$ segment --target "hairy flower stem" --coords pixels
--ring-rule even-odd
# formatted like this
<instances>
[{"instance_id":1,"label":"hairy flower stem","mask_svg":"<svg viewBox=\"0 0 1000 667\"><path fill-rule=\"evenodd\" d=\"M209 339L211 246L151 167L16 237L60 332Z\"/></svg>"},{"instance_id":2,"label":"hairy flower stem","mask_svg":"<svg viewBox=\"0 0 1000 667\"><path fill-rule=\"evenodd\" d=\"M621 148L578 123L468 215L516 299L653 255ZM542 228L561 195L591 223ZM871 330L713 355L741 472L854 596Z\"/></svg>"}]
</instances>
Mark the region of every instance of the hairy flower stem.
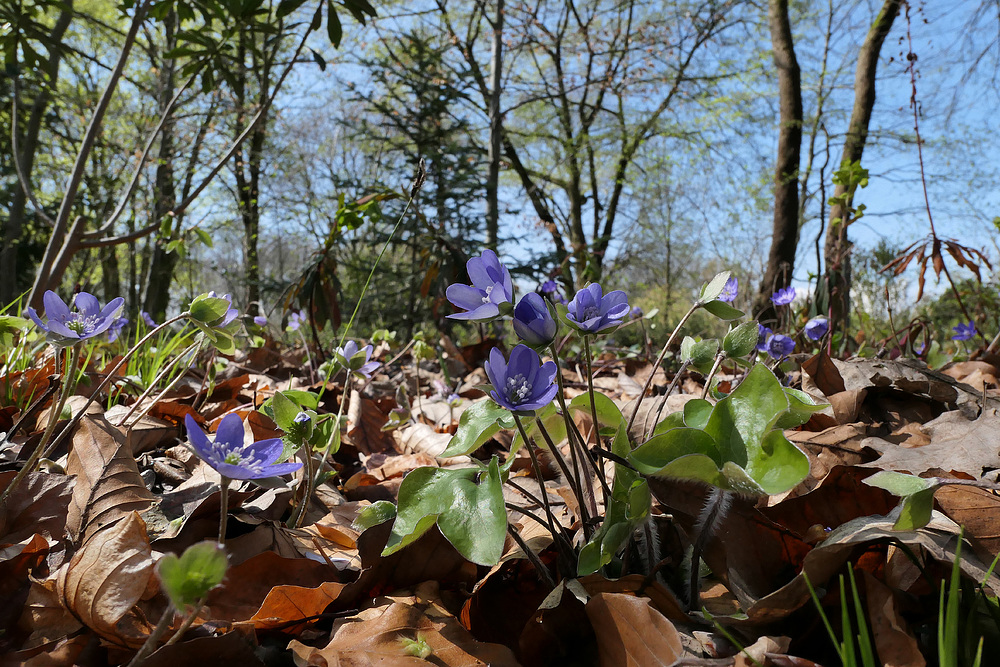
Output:
<instances>
[{"instance_id":1,"label":"hairy flower stem","mask_svg":"<svg viewBox=\"0 0 1000 667\"><path fill-rule=\"evenodd\" d=\"M532 448L531 442L524 428L520 418L517 414L512 413L519 432L525 444L539 488L542 504L549 522L550 531L556 544L560 546L560 551L566 551L566 537L559 528L559 524L555 517L550 504L543 474L536 456ZM569 554L571 560L575 560L570 547Z\"/></svg>"},{"instance_id":2,"label":"hairy flower stem","mask_svg":"<svg viewBox=\"0 0 1000 667\"><path fill-rule=\"evenodd\" d=\"M702 392L701 399L706 399L710 389L712 381L719 368L726 357L724 352L720 351L716 356L712 367L705 381L705 384Z\"/></svg>"},{"instance_id":3,"label":"hairy flower stem","mask_svg":"<svg viewBox=\"0 0 1000 667\"><path fill-rule=\"evenodd\" d=\"M532 564L541 579L552 589L556 588L556 583L553 579L551 574L541 561L537 555L531 550L512 525L508 524L507 529L512 538Z\"/></svg>"},{"instance_id":4,"label":"hairy flower stem","mask_svg":"<svg viewBox=\"0 0 1000 667\"><path fill-rule=\"evenodd\" d=\"M202 341L199 340L192 344L178 355L160 371L147 388L135 401L129 411L119 423L119 427L124 426L149 396L158 384L188 355L200 348ZM172 388L183 375L183 371L144 409L129 428L134 427L148 412L151 407L157 403L164 394ZM189 358L188 369L193 363L196 354Z\"/></svg>"},{"instance_id":5,"label":"hairy flower stem","mask_svg":"<svg viewBox=\"0 0 1000 667\"><path fill-rule=\"evenodd\" d=\"M163 646L169 646L174 644L179 641L186 632L191 626L207 600L207 595L196 602L192 607L190 612L186 615L184 620L178 629Z\"/></svg>"},{"instance_id":6,"label":"hairy flower stem","mask_svg":"<svg viewBox=\"0 0 1000 667\"><path fill-rule=\"evenodd\" d=\"M0 496L0 506L2 506L10 495L28 474L33 471L38 462L48 451L48 446L58 421L71 393L75 388L77 371L81 354L81 344L76 344L66 353L68 358L65 363L62 379L62 387L58 400L51 406L48 423L40 441L24 465Z\"/></svg>"},{"instance_id":7,"label":"hairy flower stem","mask_svg":"<svg viewBox=\"0 0 1000 667\"><path fill-rule=\"evenodd\" d=\"M218 537L218 542L220 546L224 546L226 537L226 530L228 514L228 496L229 486L232 480L222 475L220 486L220 517Z\"/></svg>"},{"instance_id":8,"label":"hairy flower stem","mask_svg":"<svg viewBox=\"0 0 1000 667\"><path fill-rule=\"evenodd\" d=\"M127 667L137 667L152 653L159 641L166 632L175 615L175 610L172 604L168 604L167 608L162 615L156 626L137 653L128 664Z\"/></svg>"},{"instance_id":9,"label":"hairy flower stem","mask_svg":"<svg viewBox=\"0 0 1000 667\"><path fill-rule=\"evenodd\" d=\"M573 459L575 472L579 475L577 457L578 457L577 448L578 447L582 456L587 460L602 486L603 501L606 507L611 491L606 481L601 475L601 470L586 445L586 441L573 419L564 397L564 388L557 345L554 343L550 346L557 369L556 376L558 391L556 395L567 429L567 436L571 444L571 452ZM597 516L596 496L593 485L593 481L589 474L585 473L581 475L586 483L587 496L591 504L591 515ZM573 447L574 443L577 447Z\"/></svg>"},{"instance_id":10,"label":"hairy flower stem","mask_svg":"<svg viewBox=\"0 0 1000 667\"><path fill-rule=\"evenodd\" d=\"M731 505L735 494L733 492L717 488L713 488L699 517L694 529L695 539L692 546L691 565L689 580L689 601L691 610L700 609L700 588L699 584L700 574L700 559L708 540L715 534Z\"/></svg>"},{"instance_id":11,"label":"hairy flower stem","mask_svg":"<svg viewBox=\"0 0 1000 667\"><path fill-rule=\"evenodd\" d=\"M628 421L627 430L630 432L637 416L642 402L651 385L656 372L659 368L669 348L681 329L694 312L703 305L699 300L685 314L672 332L653 365L652 370L636 400L636 404Z\"/></svg>"},{"instance_id":12,"label":"hairy flower stem","mask_svg":"<svg viewBox=\"0 0 1000 667\"><path fill-rule=\"evenodd\" d=\"M558 447L553 441L542 421L536 420L540 431L549 449L560 468L563 474L566 478L571 490L577 501L579 508L581 522L584 528L585 536L589 541L591 530L589 523L589 517L582 492L580 479L572 475L566 461Z\"/></svg>"},{"instance_id":13,"label":"hairy flower stem","mask_svg":"<svg viewBox=\"0 0 1000 667\"><path fill-rule=\"evenodd\" d=\"M300 501L295 507L286 524L290 528L299 528L305 516L305 510L313 494L320 483L320 479L324 474L323 468L334 446L334 439L336 439L339 448L340 429L344 407L347 404L350 392L350 374L348 374L345 384L345 392L342 396L331 435L331 440L327 444L313 474L311 466L312 460L312 451L310 443L303 445L307 448L306 461L306 472L303 479L306 486L305 492Z\"/></svg>"}]
</instances>

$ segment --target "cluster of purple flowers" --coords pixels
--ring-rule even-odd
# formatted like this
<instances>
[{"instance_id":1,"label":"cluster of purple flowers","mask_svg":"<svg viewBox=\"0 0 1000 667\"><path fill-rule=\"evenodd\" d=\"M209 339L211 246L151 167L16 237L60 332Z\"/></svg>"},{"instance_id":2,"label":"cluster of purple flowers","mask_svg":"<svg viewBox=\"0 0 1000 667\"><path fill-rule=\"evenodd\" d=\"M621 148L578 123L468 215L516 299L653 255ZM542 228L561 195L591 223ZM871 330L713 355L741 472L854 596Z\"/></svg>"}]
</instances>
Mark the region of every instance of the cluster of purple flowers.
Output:
<instances>
[{"instance_id":1,"label":"cluster of purple flowers","mask_svg":"<svg viewBox=\"0 0 1000 667\"><path fill-rule=\"evenodd\" d=\"M555 303L566 303L559 294L556 282L548 279L541 287L541 293L530 292L513 305L513 286L509 271L492 250L485 250L480 257L475 257L466 262L471 285L453 284L447 288L446 295L451 303L465 312L448 315L453 319L480 322L491 320L505 314L512 314L514 331L524 343L516 346L507 362L498 348L493 349L485 368L493 388L490 395L501 406L516 412L528 412L543 407L553 399L557 390L554 381L557 366L551 361L543 363L536 351L552 343L558 332ZM564 321L583 335L594 335L611 331L630 317L632 310L623 291L617 290L605 294L598 283L582 288L567 305Z\"/></svg>"}]
</instances>

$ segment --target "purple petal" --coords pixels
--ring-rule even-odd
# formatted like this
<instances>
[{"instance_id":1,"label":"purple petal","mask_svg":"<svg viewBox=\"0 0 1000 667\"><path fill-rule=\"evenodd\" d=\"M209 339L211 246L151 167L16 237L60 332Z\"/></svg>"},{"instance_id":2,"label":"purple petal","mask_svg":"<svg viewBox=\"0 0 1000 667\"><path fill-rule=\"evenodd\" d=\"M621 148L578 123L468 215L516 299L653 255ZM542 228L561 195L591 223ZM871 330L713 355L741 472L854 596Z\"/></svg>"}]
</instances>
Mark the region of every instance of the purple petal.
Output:
<instances>
[{"instance_id":1,"label":"purple petal","mask_svg":"<svg viewBox=\"0 0 1000 667\"><path fill-rule=\"evenodd\" d=\"M467 263L467 271L471 282L473 286L482 288L488 285L493 284L494 280L491 276L486 263L488 257L487 253L493 252L488 250L483 252L483 257L475 257L470 259ZM494 253L493 259L497 259Z\"/></svg>"},{"instance_id":2,"label":"purple petal","mask_svg":"<svg viewBox=\"0 0 1000 667\"><path fill-rule=\"evenodd\" d=\"M504 378L521 374L530 382L531 376L536 372L539 365L538 355L530 348L519 343L511 352L506 372Z\"/></svg>"},{"instance_id":3,"label":"purple petal","mask_svg":"<svg viewBox=\"0 0 1000 667\"><path fill-rule=\"evenodd\" d=\"M50 319L46 330L53 334L69 339L77 340L81 339L78 333L70 329L64 324L61 321Z\"/></svg>"},{"instance_id":4,"label":"purple petal","mask_svg":"<svg viewBox=\"0 0 1000 667\"><path fill-rule=\"evenodd\" d=\"M244 440L245 433L242 419L236 413L231 413L222 418L216 432L216 445L224 444L228 449L242 449Z\"/></svg>"},{"instance_id":5,"label":"purple petal","mask_svg":"<svg viewBox=\"0 0 1000 667\"><path fill-rule=\"evenodd\" d=\"M446 290L446 297L452 304L459 308L469 311L474 310L483 305L483 297L486 291L469 285L459 284L451 284Z\"/></svg>"},{"instance_id":6,"label":"purple petal","mask_svg":"<svg viewBox=\"0 0 1000 667\"><path fill-rule=\"evenodd\" d=\"M492 385L496 388L502 388L504 380L507 374L507 364L502 354L498 348L494 347L489 354L489 358L484 364L484 369Z\"/></svg>"},{"instance_id":7,"label":"purple petal","mask_svg":"<svg viewBox=\"0 0 1000 667\"><path fill-rule=\"evenodd\" d=\"M100 317L112 320L116 319L115 316L124 305L124 299L121 297L117 297L108 303L100 313Z\"/></svg>"},{"instance_id":8,"label":"purple petal","mask_svg":"<svg viewBox=\"0 0 1000 667\"><path fill-rule=\"evenodd\" d=\"M46 316L50 321L54 319L63 322L67 320L70 316L70 312L69 308L63 300L54 292L50 290L43 295L43 302L45 309Z\"/></svg>"},{"instance_id":9,"label":"purple petal","mask_svg":"<svg viewBox=\"0 0 1000 667\"><path fill-rule=\"evenodd\" d=\"M274 438L254 442L243 448L242 453L244 457L256 461L260 461L266 465L270 465L276 462L282 453L283 449L281 438Z\"/></svg>"},{"instance_id":10,"label":"purple petal","mask_svg":"<svg viewBox=\"0 0 1000 667\"><path fill-rule=\"evenodd\" d=\"M30 307L25 308L25 312L39 328L45 331L49 330L47 325L41 321L34 308Z\"/></svg>"},{"instance_id":11,"label":"purple petal","mask_svg":"<svg viewBox=\"0 0 1000 667\"><path fill-rule=\"evenodd\" d=\"M79 312L85 317L98 316L101 310L99 300L93 295L89 293L81 291L74 296L74 304Z\"/></svg>"},{"instance_id":12,"label":"purple petal","mask_svg":"<svg viewBox=\"0 0 1000 667\"><path fill-rule=\"evenodd\" d=\"M450 314L446 317L450 319L468 321L485 321L496 318L500 313L498 306L492 303L481 304L478 308L466 312Z\"/></svg>"},{"instance_id":13,"label":"purple petal","mask_svg":"<svg viewBox=\"0 0 1000 667\"><path fill-rule=\"evenodd\" d=\"M207 461L213 458L212 454L211 443L206 435L191 416L190 414L186 414L184 420L190 443L200 458Z\"/></svg>"}]
</instances>

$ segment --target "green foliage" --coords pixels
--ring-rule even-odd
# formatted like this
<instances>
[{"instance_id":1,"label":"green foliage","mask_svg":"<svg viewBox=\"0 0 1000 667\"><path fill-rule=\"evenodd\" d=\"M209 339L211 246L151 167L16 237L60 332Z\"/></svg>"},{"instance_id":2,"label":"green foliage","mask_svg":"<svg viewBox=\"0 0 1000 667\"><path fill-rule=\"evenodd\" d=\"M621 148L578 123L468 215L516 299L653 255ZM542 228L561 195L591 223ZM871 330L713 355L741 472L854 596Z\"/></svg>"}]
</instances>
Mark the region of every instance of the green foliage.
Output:
<instances>
[{"instance_id":1,"label":"green foliage","mask_svg":"<svg viewBox=\"0 0 1000 667\"><path fill-rule=\"evenodd\" d=\"M663 477L699 481L719 488L753 496L778 494L791 489L809 474L808 457L785 438L777 423L802 423L823 406L805 402L802 395L789 394L766 365L757 364L731 394L717 403L706 420L707 407L699 403L690 410L691 423L704 425L696 429L687 423L688 414L685 410L683 426L677 425L677 417L668 416L669 426L657 429L654 436L631 452L628 460L642 473Z\"/></svg>"},{"instance_id":2,"label":"green foliage","mask_svg":"<svg viewBox=\"0 0 1000 667\"><path fill-rule=\"evenodd\" d=\"M436 524L444 537L469 561L483 565L494 565L499 561L505 541L507 522L498 460L495 456L485 469L446 469L426 467L418 468L407 475L400 486L397 514L388 543L382 553L386 557L410 544Z\"/></svg>"},{"instance_id":3,"label":"green foliage","mask_svg":"<svg viewBox=\"0 0 1000 667\"><path fill-rule=\"evenodd\" d=\"M509 429L514 427L513 419L508 411L500 406L491 399L487 398L472 405L462 413L457 429L447 448L441 453L440 457L449 457L467 455L476 450L503 428Z\"/></svg>"},{"instance_id":4,"label":"green foliage","mask_svg":"<svg viewBox=\"0 0 1000 667\"><path fill-rule=\"evenodd\" d=\"M199 604L212 589L221 584L228 568L226 550L215 541L203 541L188 547L180 557L169 553L163 556L157 564L157 570L163 588L175 609L183 613L189 608Z\"/></svg>"}]
</instances>

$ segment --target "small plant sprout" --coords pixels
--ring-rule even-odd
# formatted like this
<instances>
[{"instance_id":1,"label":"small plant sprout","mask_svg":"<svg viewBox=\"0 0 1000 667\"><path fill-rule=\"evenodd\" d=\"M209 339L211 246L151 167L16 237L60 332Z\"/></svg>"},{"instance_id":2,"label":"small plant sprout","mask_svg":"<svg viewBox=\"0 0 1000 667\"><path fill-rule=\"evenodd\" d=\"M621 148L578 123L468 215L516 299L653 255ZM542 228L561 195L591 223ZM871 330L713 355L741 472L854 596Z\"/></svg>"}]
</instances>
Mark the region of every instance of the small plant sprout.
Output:
<instances>
[{"instance_id":1,"label":"small plant sprout","mask_svg":"<svg viewBox=\"0 0 1000 667\"><path fill-rule=\"evenodd\" d=\"M189 414L184 416L191 448L202 460L216 470L221 476L221 511L218 543L225 544L225 528L227 513L228 487L233 479L246 480L275 477L295 472L303 466L300 462L277 463L283 451L281 438L270 439L244 444L244 430L242 421L237 414L226 415L220 422L214 441L210 440Z\"/></svg>"},{"instance_id":2,"label":"small plant sprout","mask_svg":"<svg viewBox=\"0 0 1000 667\"><path fill-rule=\"evenodd\" d=\"M482 255L468 260L467 269L472 285L452 284L447 288L446 295L451 304L467 312L448 315L449 319L464 320L478 322L489 321L503 314L509 313L512 307L513 293L513 285L509 271L499 260L494 251L488 249L483 251Z\"/></svg>"}]
</instances>

